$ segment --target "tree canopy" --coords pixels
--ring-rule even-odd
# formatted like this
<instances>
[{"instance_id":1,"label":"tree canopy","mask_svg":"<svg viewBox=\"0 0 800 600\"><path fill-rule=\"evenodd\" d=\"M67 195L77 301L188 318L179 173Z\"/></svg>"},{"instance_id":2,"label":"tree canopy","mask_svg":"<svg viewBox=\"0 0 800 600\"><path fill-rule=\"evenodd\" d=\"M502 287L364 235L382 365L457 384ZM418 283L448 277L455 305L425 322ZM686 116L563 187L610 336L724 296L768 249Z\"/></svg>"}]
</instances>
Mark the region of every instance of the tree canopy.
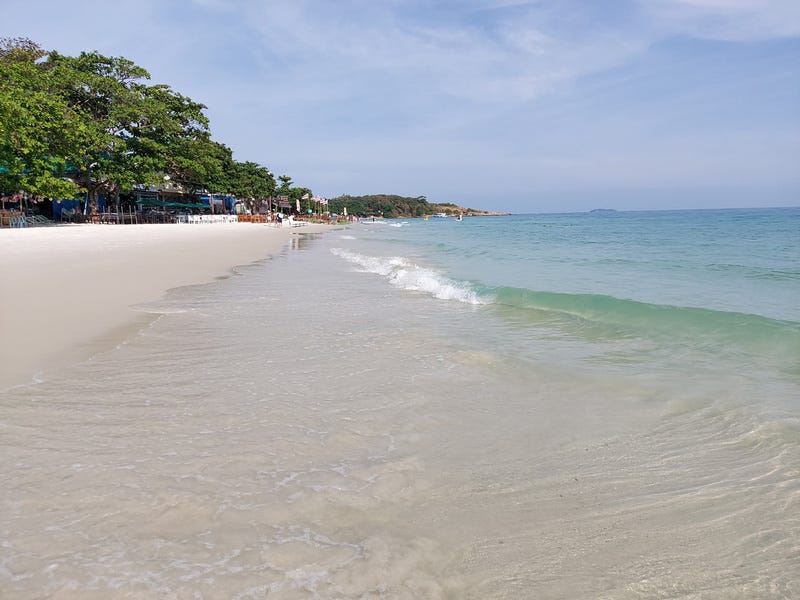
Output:
<instances>
[{"instance_id":1,"label":"tree canopy","mask_svg":"<svg viewBox=\"0 0 800 600\"><path fill-rule=\"evenodd\" d=\"M314 206L312 191L285 174L277 177L266 167L251 161L235 161L232 148L213 139L204 106L164 84L152 84L147 70L124 57L108 57L95 52L84 52L74 57L46 50L27 38L0 38L0 193L24 192L32 196L66 198L85 191L94 206L100 193L116 199L121 191L170 182L192 199L203 193L234 195L255 213L277 196L308 210ZM360 196L341 196L328 201L329 211L342 214L346 207L351 216L420 217L438 212L474 214L488 214L452 205L429 204L424 196L412 197L383 194Z\"/></svg>"},{"instance_id":2,"label":"tree canopy","mask_svg":"<svg viewBox=\"0 0 800 600\"><path fill-rule=\"evenodd\" d=\"M53 196L74 194L78 189L74 182L65 178L67 165L73 149L80 144L83 126L76 111L56 89L55 77L41 62L47 53L25 38L0 41L0 189L24 190L34 195Z\"/></svg>"},{"instance_id":3,"label":"tree canopy","mask_svg":"<svg viewBox=\"0 0 800 600\"><path fill-rule=\"evenodd\" d=\"M379 215L389 218L404 217L420 217L436 213L434 206L428 203L424 196L414 197L407 197L385 194L357 196L345 195L329 200L329 210L341 215L347 207L348 214L360 216Z\"/></svg>"},{"instance_id":4,"label":"tree canopy","mask_svg":"<svg viewBox=\"0 0 800 600\"><path fill-rule=\"evenodd\" d=\"M234 194L255 208L279 191L273 174L265 167L253 162L236 162L230 148L212 139L209 122L204 112L205 106L163 84L151 84L148 71L123 57L108 57L95 52L85 52L73 57L46 50L27 38L2 38L0 42L0 191L23 191L35 196L52 197L71 197L79 191L88 191L90 202L95 203L99 194L114 196L137 185L154 185L170 179L192 197L202 192ZM306 188L293 188L291 177L285 175L279 192L292 198L311 192Z\"/></svg>"}]
</instances>

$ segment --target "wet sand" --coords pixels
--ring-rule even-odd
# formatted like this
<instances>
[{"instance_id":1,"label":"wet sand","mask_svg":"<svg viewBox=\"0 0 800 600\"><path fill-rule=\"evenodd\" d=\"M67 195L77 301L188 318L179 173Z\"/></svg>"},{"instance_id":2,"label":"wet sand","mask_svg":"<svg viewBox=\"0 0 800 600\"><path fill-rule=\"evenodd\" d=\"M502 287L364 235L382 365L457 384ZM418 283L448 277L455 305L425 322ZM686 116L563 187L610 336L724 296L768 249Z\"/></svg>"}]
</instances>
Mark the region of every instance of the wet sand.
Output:
<instances>
[{"instance_id":1,"label":"wet sand","mask_svg":"<svg viewBox=\"0 0 800 600\"><path fill-rule=\"evenodd\" d=\"M90 225L4 230L0 235L0 390L34 381L48 371L83 360L102 345L111 343L120 331L135 326L148 316L137 312L130 307L160 298L168 289L207 282L230 273L233 267L262 259L280 250L293 235L328 229L323 225L276 228L262 224L234 223L207 225L152 225L106 226Z\"/></svg>"}]
</instances>

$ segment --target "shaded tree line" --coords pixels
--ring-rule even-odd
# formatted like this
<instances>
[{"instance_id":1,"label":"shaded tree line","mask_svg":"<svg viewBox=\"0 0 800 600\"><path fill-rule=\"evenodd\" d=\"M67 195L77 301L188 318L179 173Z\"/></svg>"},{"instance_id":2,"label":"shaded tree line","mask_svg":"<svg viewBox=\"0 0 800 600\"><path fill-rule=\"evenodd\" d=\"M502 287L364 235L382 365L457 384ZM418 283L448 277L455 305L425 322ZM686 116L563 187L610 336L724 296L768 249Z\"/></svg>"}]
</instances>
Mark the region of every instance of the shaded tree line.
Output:
<instances>
[{"instance_id":1,"label":"shaded tree line","mask_svg":"<svg viewBox=\"0 0 800 600\"><path fill-rule=\"evenodd\" d=\"M99 193L118 200L120 192L141 185L162 185L166 179L177 185L193 200L202 192L232 194L246 203L252 211L260 208L267 199L279 195L295 199L311 193L308 188L293 186L290 176L275 177L267 168L254 162L236 162L229 147L212 139L205 106L163 84L151 84L149 72L124 57L107 57L93 51L73 57L46 50L27 38L1 38L0 43L0 191L17 192L48 198L69 198L86 191L91 206L96 206Z\"/></svg>"},{"instance_id":2,"label":"shaded tree line","mask_svg":"<svg viewBox=\"0 0 800 600\"><path fill-rule=\"evenodd\" d=\"M329 211L342 215L346 206L348 214L362 217L371 216L381 216L389 218L408 217L422 217L436 212L434 205L428 203L424 196L414 197L405 197L397 195L380 194L376 195L353 196L343 195L329 200Z\"/></svg>"},{"instance_id":3,"label":"shaded tree line","mask_svg":"<svg viewBox=\"0 0 800 600\"><path fill-rule=\"evenodd\" d=\"M429 203L425 196L409 197L385 194L359 196L345 195L329 200L329 208L332 213L343 214L346 207L348 214L360 217L379 216L390 218L408 218L421 217L441 213L451 216L461 215L468 216L508 214L463 207L453 203Z\"/></svg>"}]
</instances>

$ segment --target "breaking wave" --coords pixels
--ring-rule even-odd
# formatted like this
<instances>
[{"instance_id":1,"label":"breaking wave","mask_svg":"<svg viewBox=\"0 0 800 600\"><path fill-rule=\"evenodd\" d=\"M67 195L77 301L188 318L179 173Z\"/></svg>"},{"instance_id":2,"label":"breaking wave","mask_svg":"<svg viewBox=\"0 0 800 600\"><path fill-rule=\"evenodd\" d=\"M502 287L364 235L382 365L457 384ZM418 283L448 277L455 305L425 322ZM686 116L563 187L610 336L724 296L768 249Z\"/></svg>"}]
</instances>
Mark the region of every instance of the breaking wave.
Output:
<instances>
[{"instance_id":1,"label":"breaking wave","mask_svg":"<svg viewBox=\"0 0 800 600\"><path fill-rule=\"evenodd\" d=\"M383 257L369 256L346 250L335 248L330 251L336 255L359 267L365 272L377 274L383 277L396 287L407 290L426 293L436 298L446 300L452 300L474 305L487 304L489 300L481 297L469 284L453 280L432 269L414 264L404 257Z\"/></svg>"}]
</instances>

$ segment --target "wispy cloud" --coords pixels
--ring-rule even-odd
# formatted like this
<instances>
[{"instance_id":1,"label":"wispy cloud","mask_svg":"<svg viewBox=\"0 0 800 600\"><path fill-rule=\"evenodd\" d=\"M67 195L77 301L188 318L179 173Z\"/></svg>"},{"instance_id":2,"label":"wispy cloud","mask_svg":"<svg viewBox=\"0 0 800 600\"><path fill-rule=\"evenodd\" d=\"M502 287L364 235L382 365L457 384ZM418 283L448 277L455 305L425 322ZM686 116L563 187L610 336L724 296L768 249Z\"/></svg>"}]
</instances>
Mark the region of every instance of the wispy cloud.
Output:
<instances>
[{"instance_id":1,"label":"wispy cloud","mask_svg":"<svg viewBox=\"0 0 800 600\"><path fill-rule=\"evenodd\" d=\"M608 0L591 4L582 0L337 0L155 0L85 1L67 11L53 0L30 0L4 7L0 35L26 35L69 54L89 49L133 58L160 80L208 105L215 136L233 147L238 158L259 161L324 193L379 191L435 195L486 194L502 181L507 190L553 189L714 184L777 181L786 186L798 186L789 165L800 149L800 93L800 4L795 0Z\"/></svg>"},{"instance_id":2,"label":"wispy cloud","mask_svg":"<svg viewBox=\"0 0 800 600\"><path fill-rule=\"evenodd\" d=\"M567 35L550 27L560 19L551 7L537 2L468 2L444 16L439 12L402 10L413 3L348 2L333 4L306 1L244 4L246 22L259 57L257 79L279 79L282 101L305 102L321 93L331 101L358 103L368 97L374 106L392 104L404 123L403 114L413 113L420 127L433 127L466 112L502 110L569 87L578 78L624 64L645 50L650 41L633 31L620 32L613 25L590 28Z\"/></svg>"},{"instance_id":3,"label":"wispy cloud","mask_svg":"<svg viewBox=\"0 0 800 600\"><path fill-rule=\"evenodd\" d=\"M800 4L795 0L639 0L641 8L654 22L665 30L702 38L735 41L754 41L799 36L800 32Z\"/></svg>"}]
</instances>

